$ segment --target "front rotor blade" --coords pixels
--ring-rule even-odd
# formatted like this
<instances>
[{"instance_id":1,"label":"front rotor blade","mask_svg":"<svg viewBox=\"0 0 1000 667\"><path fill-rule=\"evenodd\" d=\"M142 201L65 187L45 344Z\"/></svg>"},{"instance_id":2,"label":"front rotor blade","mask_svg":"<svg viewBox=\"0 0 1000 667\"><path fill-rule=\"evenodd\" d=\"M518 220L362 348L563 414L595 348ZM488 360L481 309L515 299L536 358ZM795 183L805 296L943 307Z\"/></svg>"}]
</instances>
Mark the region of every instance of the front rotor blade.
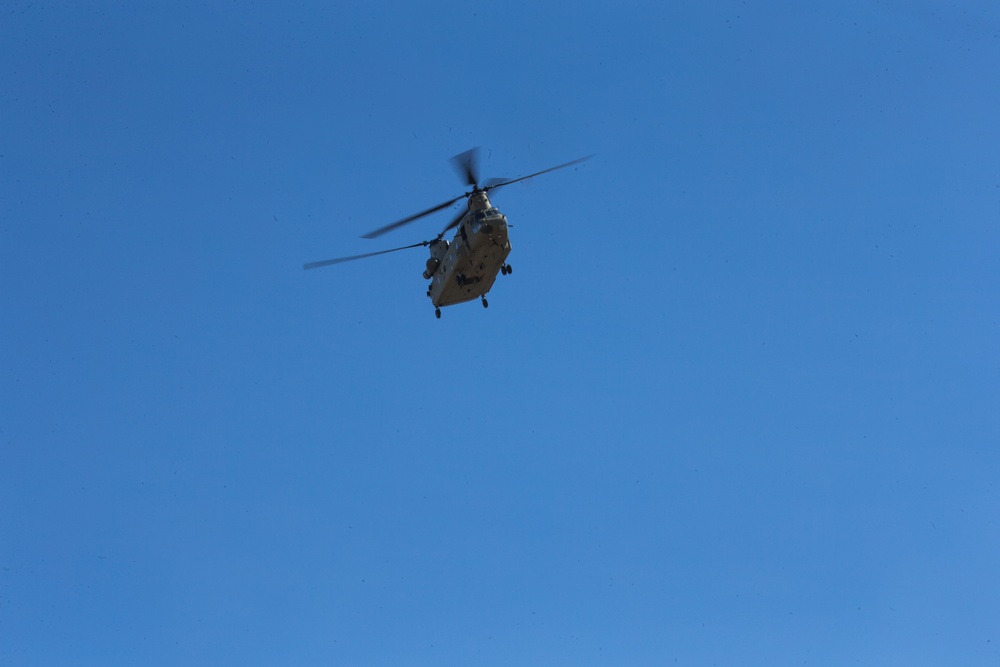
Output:
<instances>
[{"instance_id":1,"label":"front rotor blade","mask_svg":"<svg viewBox=\"0 0 1000 667\"><path fill-rule=\"evenodd\" d=\"M543 174L578 164L590 159L594 155L590 155L550 168L525 176L490 185L484 188L484 190L489 190L526 180L537 176Z\"/></svg>"},{"instance_id":2,"label":"front rotor blade","mask_svg":"<svg viewBox=\"0 0 1000 667\"><path fill-rule=\"evenodd\" d=\"M478 186L478 159L479 147L474 147L451 158L453 163L462 176L466 179L466 183L474 188Z\"/></svg>"},{"instance_id":3,"label":"front rotor blade","mask_svg":"<svg viewBox=\"0 0 1000 667\"><path fill-rule=\"evenodd\" d=\"M388 232L405 225L418 219L449 207L453 204L466 196L465 194L433 207L370 232L362 236L362 238L373 239L378 237Z\"/></svg>"},{"instance_id":4,"label":"front rotor blade","mask_svg":"<svg viewBox=\"0 0 1000 667\"><path fill-rule=\"evenodd\" d=\"M483 189L488 190L507 183L512 179L504 177L494 177L486 180Z\"/></svg>"},{"instance_id":5,"label":"front rotor blade","mask_svg":"<svg viewBox=\"0 0 1000 667\"><path fill-rule=\"evenodd\" d=\"M345 257L331 259L308 263L303 266L304 270L308 270L336 264L367 258L407 249L430 245L431 241L424 241L419 243L407 246L369 253Z\"/></svg>"}]
</instances>

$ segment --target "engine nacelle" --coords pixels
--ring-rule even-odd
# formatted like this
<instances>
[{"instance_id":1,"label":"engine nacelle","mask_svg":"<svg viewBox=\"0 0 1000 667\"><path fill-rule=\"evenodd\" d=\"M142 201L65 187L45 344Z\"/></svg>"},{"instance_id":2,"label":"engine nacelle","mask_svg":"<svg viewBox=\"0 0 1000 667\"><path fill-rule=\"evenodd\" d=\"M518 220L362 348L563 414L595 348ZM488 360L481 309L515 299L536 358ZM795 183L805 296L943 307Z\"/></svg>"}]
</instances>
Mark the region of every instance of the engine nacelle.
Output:
<instances>
[{"instance_id":1,"label":"engine nacelle","mask_svg":"<svg viewBox=\"0 0 1000 667\"><path fill-rule=\"evenodd\" d=\"M430 279L436 272L444 259L449 247L449 242L443 239L439 239L432 242L429 247L431 256L426 263L426 269L423 275L424 279Z\"/></svg>"}]
</instances>

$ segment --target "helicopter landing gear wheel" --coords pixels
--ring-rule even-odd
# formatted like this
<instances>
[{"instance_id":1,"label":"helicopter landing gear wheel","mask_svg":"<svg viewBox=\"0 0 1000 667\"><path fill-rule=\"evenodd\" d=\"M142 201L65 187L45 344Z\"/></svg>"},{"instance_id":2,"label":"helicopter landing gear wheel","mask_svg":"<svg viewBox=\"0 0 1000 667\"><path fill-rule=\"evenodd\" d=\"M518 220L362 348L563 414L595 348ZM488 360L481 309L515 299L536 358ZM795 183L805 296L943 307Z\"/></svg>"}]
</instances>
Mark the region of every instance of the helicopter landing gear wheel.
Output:
<instances>
[{"instance_id":1,"label":"helicopter landing gear wheel","mask_svg":"<svg viewBox=\"0 0 1000 667\"><path fill-rule=\"evenodd\" d=\"M441 317L441 312L440 308L436 308L435 311L435 315L437 319L440 319Z\"/></svg>"},{"instance_id":2,"label":"helicopter landing gear wheel","mask_svg":"<svg viewBox=\"0 0 1000 667\"><path fill-rule=\"evenodd\" d=\"M484 308L488 308L489 305L487 300L484 295L484 297L482 297L482 304Z\"/></svg>"}]
</instances>

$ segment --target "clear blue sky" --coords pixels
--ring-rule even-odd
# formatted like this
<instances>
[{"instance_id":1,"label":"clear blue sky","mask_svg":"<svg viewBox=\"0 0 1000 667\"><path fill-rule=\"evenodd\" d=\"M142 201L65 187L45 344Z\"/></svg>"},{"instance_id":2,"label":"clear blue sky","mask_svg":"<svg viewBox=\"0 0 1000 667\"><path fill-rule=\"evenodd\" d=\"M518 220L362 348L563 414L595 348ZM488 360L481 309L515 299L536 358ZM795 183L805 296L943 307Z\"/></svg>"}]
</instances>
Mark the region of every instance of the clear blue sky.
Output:
<instances>
[{"instance_id":1,"label":"clear blue sky","mask_svg":"<svg viewBox=\"0 0 1000 667\"><path fill-rule=\"evenodd\" d=\"M1000 9L995 2L843 1L839 2L399 3L3 3L0 33L0 665L997 665L1000 653ZM437 233L449 211L372 242L358 235L463 192L448 157L481 144L484 176L516 177L595 152L593 161L498 191L494 200L511 222L514 275L499 277L486 311L475 301L435 316L425 293L423 248L305 273L303 262L418 242Z\"/></svg>"}]
</instances>

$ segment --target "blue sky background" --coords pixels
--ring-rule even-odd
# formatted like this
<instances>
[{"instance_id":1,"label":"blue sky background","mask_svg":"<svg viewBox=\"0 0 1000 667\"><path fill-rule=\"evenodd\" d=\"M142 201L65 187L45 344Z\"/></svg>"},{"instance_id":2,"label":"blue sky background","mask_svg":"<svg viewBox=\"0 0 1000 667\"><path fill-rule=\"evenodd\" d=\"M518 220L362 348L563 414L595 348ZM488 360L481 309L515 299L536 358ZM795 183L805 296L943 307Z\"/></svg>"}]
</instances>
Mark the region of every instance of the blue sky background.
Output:
<instances>
[{"instance_id":1,"label":"blue sky background","mask_svg":"<svg viewBox=\"0 0 1000 667\"><path fill-rule=\"evenodd\" d=\"M988 665L1000 660L1000 123L1000 8L993 2L885 2L353 3L1 3L0 55L0 663L7 665L711 665ZM481 144L484 176L515 177L596 152L588 163L497 191L494 202L512 222L512 276L499 278L486 311L473 301L435 316L424 289L422 249L304 273L303 262L415 243L437 234L448 212L371 242L358 235L464 191L447 158Z\"/></svg>"}]
</instances>

